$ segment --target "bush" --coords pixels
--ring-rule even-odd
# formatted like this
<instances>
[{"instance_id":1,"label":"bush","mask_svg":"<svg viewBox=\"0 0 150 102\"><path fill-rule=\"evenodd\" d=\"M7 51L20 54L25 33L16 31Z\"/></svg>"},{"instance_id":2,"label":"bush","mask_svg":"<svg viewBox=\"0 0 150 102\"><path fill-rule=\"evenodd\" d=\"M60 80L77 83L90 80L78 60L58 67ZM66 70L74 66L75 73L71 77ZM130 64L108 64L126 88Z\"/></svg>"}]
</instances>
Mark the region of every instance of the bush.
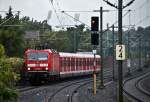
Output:
<instances>
[{"instance_id":1,"label":"bush","mask_svg":"<svg viewBox=\"0 0 150 102\"><path fill-rule=\"evenodd\" d=\"M0 94L0 102L6 102L4 101L8 102L13 100L17 100L19 94L18 93L15 89L7 87L4 83L4 81L3 83L0 79L0 91L1 89Z\"/></svg>"},{"instance_id":2,"label":"bush","mask_svg":"<svg viewBox=\"0 0 150 102\"><path fill-rule=\"evenodd\" d=\"M0 102L7 102L12 101L16 102L18 97L18 93L15 88L16 83L19 79L18 73L19 75L20 69L21 69L23 64L23 60L20 58L14 58L16 57L10 58L6 58L5 54L4 56L5 51L3 45L0 44Z\"/></svg>"},{"instance_id":3,"label":"bush","mask_svg":"<svg viewBox=\"0 0 150 102\"><path fill-rule=\"evenodd\" d=\"M3 57L5 52L4 47L1 43L0 46L0 58L2 58Z\"/></svg>"},{"instance_id":4,"label":"bush","mask_svg":"<svg viewBox=\"0 0 150 102\"><path fill-rule=\"evenodd\" d=\"M14 57L10 58L9 59L8 57L7 62L10 63L10 67L11 66L13 71L19 74L21 69L23 65L24 60L20 58Z\"/></svg>"},{"instance_id":5,"label":"bush","mask_svg":"<svg viewBox=\"0 0 150 102\"><path fill-rule=\"evenodd\" d=\"M23 62L22 59L18 58L0 58L0 91L1 89L0 94L0 101L15 100L16 100L18 96L18 92L15 89L16 82L19 80L18 74L16 73L20 72L17 70L20 70L22 63Z\"/></svg>"}]
</instances>

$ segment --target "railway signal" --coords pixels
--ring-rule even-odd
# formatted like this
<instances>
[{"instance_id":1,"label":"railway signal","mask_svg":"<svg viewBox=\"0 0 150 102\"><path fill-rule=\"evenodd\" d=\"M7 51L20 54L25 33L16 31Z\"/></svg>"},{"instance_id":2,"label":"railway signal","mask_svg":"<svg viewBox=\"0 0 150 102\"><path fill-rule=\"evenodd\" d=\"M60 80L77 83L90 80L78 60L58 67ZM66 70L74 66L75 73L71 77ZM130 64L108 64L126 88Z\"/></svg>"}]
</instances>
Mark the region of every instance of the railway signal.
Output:
<instances>
[{"instance_id":1,"label":"railway signal","mask_svg":"<svg viewBox=\"0 0 150 102\"><path fill-rule=\"evenodd\" d=\"M91 44L94 45L98 45L99 43L99 34L97 33L91 33Z\"/></svg>"},{"instance_id":2,"label":"railway signal","mask_svg":"<svg viewBox=\"0 0 150 102\"><path fill-rule=\"evenodd\" d=\"M99 17L93 16L95 17L91 17L91 31L98 31L99 29Z\"/></svg>"},{"instance_id":3,"label":"railway signal","mask_svg":"<svg viewBox=\"0 0 150 102\"><path fill-rule=\"evenodd\" d=\"M98 45L99 43L99 32L98 34L99 26L99 17L91 17L91 44L94 45Z\"/></svg>"},{"instance_id":4,"label":"railway signal","mask_svg":"<svg viewBox=\"0 0 150 102\"><path fill-rule=\"evenodd\" d=\"M95 68L96 70L96 63L95 56L96 52L95 48L96 46L95 45L98 45L99 43L99 32L98 34L99 28L99 17L91 17L91 44L95 46L94 47L93 53L94 55L93 68L94 66L93 79L93 87L94 91L93 89L94 95L96 95L96 75L95 70L96 72Z\"/></svg>"}]
</instances>

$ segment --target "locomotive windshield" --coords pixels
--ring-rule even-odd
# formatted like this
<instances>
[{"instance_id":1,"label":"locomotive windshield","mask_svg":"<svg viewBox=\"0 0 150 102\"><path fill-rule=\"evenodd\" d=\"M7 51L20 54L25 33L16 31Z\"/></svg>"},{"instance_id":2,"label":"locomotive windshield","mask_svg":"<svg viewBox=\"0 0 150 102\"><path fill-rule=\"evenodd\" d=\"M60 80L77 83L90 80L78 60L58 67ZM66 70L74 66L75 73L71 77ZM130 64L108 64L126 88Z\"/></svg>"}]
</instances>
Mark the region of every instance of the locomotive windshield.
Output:
<instances>
[{"instance_id":1,"label":"locomotive windshield","mask_svg":"<svg viewBox=\"0 0 150 102\"><path fill-rule=\"evenodd\" d=\"M48 54L46 53L37 52L35 53L29 53L28 56L28 60L48 60Z\"/></svg>"}]
</instances>

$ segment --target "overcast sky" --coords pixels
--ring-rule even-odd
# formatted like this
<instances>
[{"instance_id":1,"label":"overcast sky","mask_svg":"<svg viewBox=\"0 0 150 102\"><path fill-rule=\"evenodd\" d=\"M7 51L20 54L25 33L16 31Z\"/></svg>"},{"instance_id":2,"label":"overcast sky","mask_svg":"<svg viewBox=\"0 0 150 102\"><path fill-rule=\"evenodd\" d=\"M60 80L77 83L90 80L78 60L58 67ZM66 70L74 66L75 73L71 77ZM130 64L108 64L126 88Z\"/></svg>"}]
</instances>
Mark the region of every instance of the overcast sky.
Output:
<instances>
[{"instance_id":1,"label":"overcast sky","mask_svg":"<svg viewBox=\"0 0 150 102\"><path fill-rule=\"evenodd\" d=\"M65 25L69 25L80 24L79 22L75 22L72 18L60 12L61 11L63 10L68 11L89 11L96 10L100 8L100 6L103 6L103 9L115 10L117 10L112 7L108 6L103 0L52 0L53 2L53 6L51 2L51 0L0 0L0 11L7 11L9 6L11 5L13 9L14 10L21 11L21 15L19 16L28 16L35 19L36 20L41 21L46 19L49 11L51 10L52 11L52 15L51 19L49 19L48 23L51 25L56 26ZM150 23L150 1L148 0L135 0L135 1L130 7L126 8L126 10L130 9L134 10L131 13L131 24L137 24L143 26L148 26ZM72 16L76 13L80 14L80 20L90 26L90 20L91 16L99 16L99 13L87 12L68 12L66 13ZM104 28L105 28L107 23L112 24L116 21L117 17L117 13L116 11L112 11L110 12L104 13ZM129 15L127 15L124 19L124 25L128 25L129 23ZM117 0L108 0L114 4L117 3ZM128 2L131 0L124 0L124 5ZM141 20L145 18L147 20L143 21ZM0 14L4 15L4 13L0 12ZM58 17L58 18L57 18L56 14L57 12ZM125 14L128 11L124 11ZM58 19L59 17L60 21L60 23ZM56 12L53 12L55 11L56 9ZM141 23L139 22L142 21Z\"/></svg>"}]
</instances>

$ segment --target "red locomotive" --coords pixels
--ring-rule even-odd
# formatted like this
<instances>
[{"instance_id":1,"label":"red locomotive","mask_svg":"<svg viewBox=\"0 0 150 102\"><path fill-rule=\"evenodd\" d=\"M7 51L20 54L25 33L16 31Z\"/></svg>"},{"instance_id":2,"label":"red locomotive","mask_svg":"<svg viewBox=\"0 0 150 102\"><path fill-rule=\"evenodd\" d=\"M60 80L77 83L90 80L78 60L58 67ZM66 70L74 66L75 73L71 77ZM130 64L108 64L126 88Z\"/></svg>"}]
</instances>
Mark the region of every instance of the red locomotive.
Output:
<instances>
[{"instance_id":1,"label":"red locomotive","mask_svg":"<svg viewBox=\"0 0 150 102\"><path fill-rule=\"evenodd\" d=\"M75 76L79 76L83 75L92 74L94 70L93 63L94 58L93 54L72 53L67 53L59 52L59 53L53 50L47 49L43 50L27 50L25 53L25 60L24 67L22 71L22 74L23 78L28 79L29 79L30 82L42 80L52 80L55 78L63 78ZM96 66L95 70L97 73L100 69L100 56L98 55L97 54L95 59L96 61Z\"/></svg>"}]
</instances>

